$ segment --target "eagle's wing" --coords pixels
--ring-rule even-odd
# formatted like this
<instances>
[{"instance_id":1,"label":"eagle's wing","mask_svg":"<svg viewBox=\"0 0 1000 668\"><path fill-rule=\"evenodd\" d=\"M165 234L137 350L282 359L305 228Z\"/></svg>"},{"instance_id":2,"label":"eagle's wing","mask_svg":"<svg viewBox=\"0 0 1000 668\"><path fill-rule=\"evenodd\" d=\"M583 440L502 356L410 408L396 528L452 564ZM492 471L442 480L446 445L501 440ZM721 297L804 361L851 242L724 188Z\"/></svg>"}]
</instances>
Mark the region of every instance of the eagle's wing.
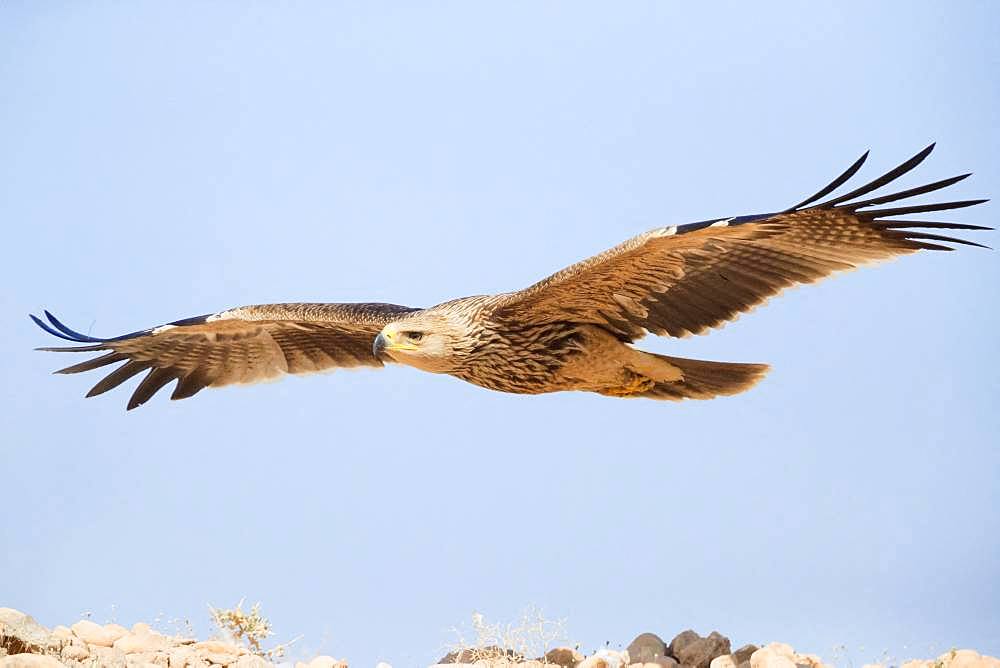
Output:
<instances>
[{"instance_id":1,"label":"eagle's wing","mask_svg":"<svg viewBox=\"0 0 1000 668\"><path fill-rule=\"evenodd\" d=\"M844 195L814 205L852 177L867 157L867 153L824 189L801 203L782 212L714 220L652 230L598 255L571 266L519 292L508 294L498 305L492 317L522 323L564 321L600 324L627 339L640 338L646 331L678 337L699 334L735 318L791 285L814 282L832 273L923 249L953 250L937 241L979 245L968 241L925 232L917 229L992 229L973 225L896 219L896 216L961 208L987 201L975 200L870 208L942 189L965 178L967 174L882 196L859 200L916 167L933 150L933 144L890 172Z\"/></svg>"},{"instance_id":2,"label":"eagle's wing","mask_svg":"<svg viewBox=\"0 0 1000 668\"><path fill-rule=\"evenodd\" d=\"M216 314L191 318L109 339L91 337L71 330L46 311L47 324L35 316L30 317L44 330L60 338L90 345L38 349L62 352L85 352L108 351L103 355L61 370L56 373L76 373L124 362L89 390L88 397L103 393L140 373L149 371L132 395L126 408L132 409L146 402L153 394L172 381L178 381L170 399L188 398L204 388L263 381L285 374L300 374L335 368L364 366L381 367L383 361L373 356L373 341L378 332L387 324L419 309L382 303L325 304L292 303L240 307Z\"/></svg>"}]
</instances>

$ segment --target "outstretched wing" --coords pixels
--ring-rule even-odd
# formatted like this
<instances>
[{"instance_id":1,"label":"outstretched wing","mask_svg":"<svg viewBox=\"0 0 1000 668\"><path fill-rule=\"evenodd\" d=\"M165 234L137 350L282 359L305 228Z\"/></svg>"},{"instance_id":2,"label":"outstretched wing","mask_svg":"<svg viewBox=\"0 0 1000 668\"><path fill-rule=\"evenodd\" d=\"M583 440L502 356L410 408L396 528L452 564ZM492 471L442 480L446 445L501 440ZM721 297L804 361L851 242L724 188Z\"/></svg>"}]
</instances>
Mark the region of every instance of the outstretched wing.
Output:
<instances>
[{"instance_id":1,"label":"outstretched wing","mask_svg":"<svg viewBox=\"0 0 1000 668\"><path fill-rule=\"evenodd\" d=\"M605 252L571 266L519 292L509 294L496 308L493 318L521 323L565 321L601 324L627 339L640 338L646 331L678 337L699 334L735 318L791 285L814 282L835 272L921 250L954 250L939 241L980 246L972 242L922 231L928 229L986 230L991 228L956 223L898 220L897 216L961 208L988 201L983 199L872 208L939 190L966 178L966 174L882 196L859 200L918 166L934 148L933 144L884 175L841 196L814 205L853 177L867 157L867 153L825 188L803 202L782 212L714 220L652 230Z\"/></svg>"},{"instance_id":2,"label":"outstretched wing","mask_svg":"<svg viewBox=\"0 0 1000 668\"><path fill-rule=\"evenodd\" d=\"M148 372L132 394L127 406L130 410L144 403L166 384L177 380L171 399L188 398L206 387L258 382L286 374L302 374L330 369L363 366L380 367L384 361L374 357L372 346L375 336L387 324L419 309L379 303L335 304L291 303L239 307L216 314L191 318L109 339L91 337L71 330L46 311L47 323L32 315L34 322L47 332L60 338L89 345L66 347L45 347L38 350L65 352L107 352L103 355L63 369L56 373L79 373L118 363L123 363L93 387L86 397L98 395L119 385L139 373Z\"/></svg>"}]
</instances>

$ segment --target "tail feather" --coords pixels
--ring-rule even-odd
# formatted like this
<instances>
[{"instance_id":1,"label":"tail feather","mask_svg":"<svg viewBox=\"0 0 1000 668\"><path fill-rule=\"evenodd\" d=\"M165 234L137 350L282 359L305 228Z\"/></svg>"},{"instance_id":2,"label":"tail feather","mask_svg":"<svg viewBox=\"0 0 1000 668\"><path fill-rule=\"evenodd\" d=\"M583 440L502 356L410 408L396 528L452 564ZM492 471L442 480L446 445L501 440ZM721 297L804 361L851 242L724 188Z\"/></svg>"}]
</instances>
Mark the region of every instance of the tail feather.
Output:
<instances>
[{"instance_id":1,"label":"tail feather","mask_svg":"<svg viewBox=\"0 0 1000 668\"><path fill-rule=\"evenodd\" d=\"M770 369L769 365L763 364L718 362L672 357L647 353L680 369L683 376L682 380L654 381L653 387L634 396L676 401L684 399L709 399L719 396L734 395L748 390L760 381Z\"/></svg>"}]
</instances>

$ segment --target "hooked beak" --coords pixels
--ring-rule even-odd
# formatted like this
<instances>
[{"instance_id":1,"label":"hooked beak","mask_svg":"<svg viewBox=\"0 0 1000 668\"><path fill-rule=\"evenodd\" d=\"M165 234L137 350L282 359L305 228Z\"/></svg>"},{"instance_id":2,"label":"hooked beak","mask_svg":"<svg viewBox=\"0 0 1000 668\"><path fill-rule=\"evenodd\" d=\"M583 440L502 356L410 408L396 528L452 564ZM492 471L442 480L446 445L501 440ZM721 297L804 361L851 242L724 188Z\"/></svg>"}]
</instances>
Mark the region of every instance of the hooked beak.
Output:
<instances>
[{"instance_id":1,"label":"hooked beak","mask_svg":"<svg viewBox=\"0 0 1000 668\"><path fill-rule=\"evenodd\" d=\"M405 340L397 340L399 333L389 329L383 329L376 337L373 343L373 353L377 359L386 359L386 353L394 351L410 351L417 350L417 347Z\"/></svg>"}]
</instances>

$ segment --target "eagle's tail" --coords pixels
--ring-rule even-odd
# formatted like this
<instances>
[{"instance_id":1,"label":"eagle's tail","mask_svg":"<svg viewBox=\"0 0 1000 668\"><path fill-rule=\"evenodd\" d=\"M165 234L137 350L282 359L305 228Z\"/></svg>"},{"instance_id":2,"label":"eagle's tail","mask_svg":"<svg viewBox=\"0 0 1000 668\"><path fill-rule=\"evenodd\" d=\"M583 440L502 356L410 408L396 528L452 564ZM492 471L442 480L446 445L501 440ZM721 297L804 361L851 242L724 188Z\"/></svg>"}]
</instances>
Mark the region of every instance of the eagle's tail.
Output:
<instances>
[{"instance_id":1,"label":"eagle's tail","mask_svg":"<svg viewBox=\"0 0 1000 668\"><path fill-rule=\"evenodd\" d=\"M681 379L668 379L648 378L653 382L630 396L642 397L666 400L699 399L710 399L718 396L738 394L751 388L764 377L769 370L769 365L763 364L716 362L666 356L643 352L643 354L655 358L658 363L666 363L680 370Z\"/></svg>"}]
</instances>

